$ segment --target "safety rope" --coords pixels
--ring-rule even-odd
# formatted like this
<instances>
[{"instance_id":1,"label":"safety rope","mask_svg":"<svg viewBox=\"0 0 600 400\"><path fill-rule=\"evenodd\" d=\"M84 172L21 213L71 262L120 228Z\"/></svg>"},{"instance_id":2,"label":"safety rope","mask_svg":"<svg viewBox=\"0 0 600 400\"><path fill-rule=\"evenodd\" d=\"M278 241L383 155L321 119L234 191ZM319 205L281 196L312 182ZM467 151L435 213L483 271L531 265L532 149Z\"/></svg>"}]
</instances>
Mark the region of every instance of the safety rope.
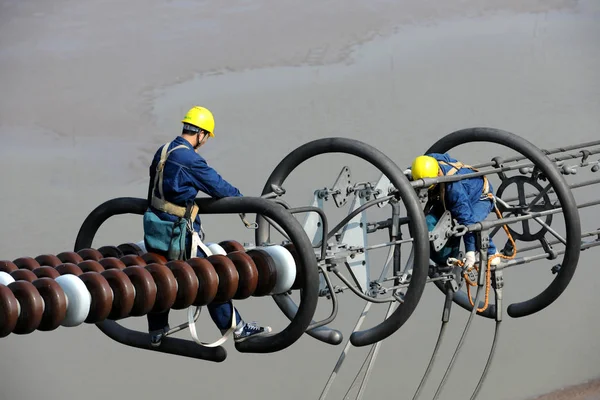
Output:
<instances>
[{"instance_id":1,"label":"safety rope","mask_svg":"<svg viewBox=\"0 0 600 400\"><path fill-rule=\"evenodd\" d=\"M515 242L510 233L506 224L502 225L502 226L506 233L510 242L511 242L513 250L512 255L508 256L499 253L488 257L486 276L486 285L484 306L477 309L477 312L482 312L486 310L489 304L489 297L491 286L491 264L492 260L498 257L508 260L514 259L517 253L517 250ZM470 269L463 274L463 275L467 284L467 293L471 306L475 306L471 296L470 286L477 286L477 283L471 281L468 276ZM494 196L490 192L486 195L493 201L495 212L498 218L503 219L502 215L498 209ZM465 265L460 260L458 265ZM476 271L478 271L477 266L472 266Z\"/></svg>"}]
</instances>

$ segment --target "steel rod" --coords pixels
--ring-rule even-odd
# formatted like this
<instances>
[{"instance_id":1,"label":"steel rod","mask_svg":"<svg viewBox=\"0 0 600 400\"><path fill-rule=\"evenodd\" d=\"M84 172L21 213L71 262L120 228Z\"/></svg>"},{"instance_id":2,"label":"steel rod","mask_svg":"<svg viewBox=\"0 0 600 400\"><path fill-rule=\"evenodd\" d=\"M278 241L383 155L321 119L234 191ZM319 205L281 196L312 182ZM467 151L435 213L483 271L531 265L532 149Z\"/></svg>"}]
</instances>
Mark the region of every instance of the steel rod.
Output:
<instances>
[{"instance_id":1,"label":"steel rod","mask_svg":"<svg viewBox=\"0 0 600 400\"><path fill-rule=\"evenodd\" d=\"M442 322L436 343L428 365L420 383L412 399L412 400L416 400L429 377L431 371L433 366L445 333L448 321L449 321L451 307L452 303L452 299L454 292L446 286L446 294L442 316Z\"/></svg>"},{"instance_id":2,"label":"steel rod","mask_svg":"<svg viewBox=\"0 0 600 400\"><path fill-rule=\"evenodd\" d=\"M496 167L488 170L459 175L457 174L449 176L443 176L432 178L424 178L412 181L409 183L415 188L424 188L432 185L441 183L454 182L467 179L510 171L517 170L523 168L528 168L535 167L535 164L531 163L523 163L514 165L501 167ZM569 159L582 157L582 155L567 155L569 156L557 157L550 160L554 162L563 161ZM590 154L596 154L600 153L600 149L596 149L590 152Z\"/></svg>"},{"instance_id":3,"label":"steel rod","mask_svg":"<svg viewBox=\"0 0 600 400\"><path fill-rule=\"evenodd\" d=\"M501 321L496 321L495 328L494 336L488 359L485 366L479 381L470 399L471 400L475 400L482 386L491 365L491 362L496 351L499 335Z\"/></svg>"},{"instance_id":4,"label":"steel rod","mask_svg":"<svg viewBox=\"0 0 600 400\"><path fill-rule=\"evenodd\" d=\"M530 263L537 260L546 259L552 254L546 252L537 255L527 256L514 259L501 264L496 267L497 270L504 269L515 266ZM580 246L581 251L591 248L595 247L600 246L600 240L593 240L595 241L585 242ZM561 255L565 253L565 249L554 250L554 255Z\"/></svg>"},{"instance_id":5,"label":"steel rod","mask_svg":"<svg viewBox=\"0 0 600 400\"><path fill-rule=\"evenodd\" d=\"M524 215L517 216L494 220L487 220L469 225L465 227L467 232L475 232L483 230L487 230L495 227L531 219L558 213L562 212L563 210L560 206L547 210L538 212L534 212ZM578 209L594 206L600 204L600 199L597 200L579 204L577 206Z\"/></svg>"},{"instance_id":6,"label":"steel rod","mask_svg":"<svg viewBox=\"0 0 600 400\"><path fill-rule=\"evenodd\" d=\"M324 400L328 392L332 385L335 378L341 367L344 360L345 360L350 348L351 342L348 340L331 374L318 400ZM367 302L361 313L353 330L354 331L358 330L361 326L370 308L373 303Z\"/></svg>"},{"instance_id":7,"label":"steel rod","mask_svg":"<svg viewBox=\"0 0 600 400\"><path fill-rule=\"evenodd\" d=\"M519 252L524 252L538 249L544 247L540 244L536 244L538 245L526 246L524 247L519 250ZM600 235L600 230L595 230L597 231L593 231L582 233L581 237L583 238L593 236ZM553 245L561 243L557 240L552 240L554 241L549 241L548 244L552 246Z\"/></svg>"},{"instance_id":8,"label":"steel rod","mask_svg":"<svg viewBox=\"0 0 600 400\"><path fill-rule=\"evenodd\" d=\"M385 299L385 300L373 298L366 295L356 289L352 285L337 269L338 268L333 268L332 271L352 292L361 298L368 301L375 303L387 303L401 300L395 297L390 299Z\"/></svg>"},{"instance_id":9,"label":"steel rod","mask_svg":"<svg viewBox=\"0 0 600 400\"><path fill-rule=\"evenodd\" d=\"M394 197L394 195L390 195L379 199L375 199L368 202L364 204L349 214L336 225L327 235L326 240L329 240L353 218L357 215L361 213L368 208L373 206L377 204L388 200ZM322 244L320 243L314 246L319 246Z\"/></svg>"},{"instance_id":10,"label":"steel rod","mask_svg":"<svg viewBox=\"0 0 600 400\"><path fill-rule=\"evenodd\" d=\"M600 183L600 178L596 178L598 179L593 179L569 185L570 190L571 189L575 189L583 187L589 186ZM501 199L507 204L512 201L519 200L518 196L505 199ZM528 198L534 197L540 195L535 193L531 193L525 195L526 200ZM551 188L547 193L554 194L554 192Z\"/></svg>"},{"instance_id":11,"label":"steel rod","mask_svg":"<svg viewBox=\"0 0 600 400\"><path fill-rule=\"evenodd\" d=\"M551 149L549 150L541 149L542 152L547 155L555 154L579 149L593 146L600 145L600 141L593 141L589 142L583 143L577 145L573 145ZM510 162L521 161L527 158L521 155L519 156L515 156L502 160L504 162ZM481 168L485 167L492 166L496 163L490 162L479 164L474 165L475 168Z\"/></svg>"},{"instance_id":12,"label":"steel rod","mask_svg":"<svg viewBox=\"0 0 600 400\"><path fill-rule=\"evenodd\" d=\"M268 217L264 217L266 221L270 224L287 240L291 242L291 240L285 231L275 222L270 218Z\"/></svg>"},{"instance_id":13,"label":"steel rod","mask_svg":"<svg viewBox=\"0 0 600 400\"><path fill-rule=\"evenodd\" d=\"M364 251L372 250L377 249L384 247L393 246L395 245L409 243L413 241L412 237L411 239L406 239L396 240L391 242L387 242L375 245L368 246L363 248Z\"/></svg>"},{"instance_id":14,"label":"steel rod","mask_svg":"<svg viewBox=\"0 0 600 400\"><path fill-rule=\"evenodd\" d=\"M443 387L450 373L460 351L472 322L473 318L477 311L477 306L474 306L473 306L466 324L458 344L442 379L439 385L433 398L433 400L437 399L441 393ZM482 286L478 285L474 302L475 305L479 303L480 296L482 291ZM479 272L482 273L482 271Z\"/></svg>"},{"instance_id":15,"label":"steel rod","mask_svg":"<svg viewBox=\"0 0 600 400\"><path fill-rule=\"evenodd\" d=\"M559 240L562 243L566 245L568 241L564 238L557 232L547 224L538 217L534 217L533 219L537 222L544 228L553 236Z\"/></svg>"},{"instance_id":16,"label":"steel rod","mask_svg":"<svg viewBox=\"0 0 600 400\"><path fill-rule=\"evenodd\" d=\"M332 304L332 311L329 317L320 321L311 323L307 328L307 331L326 325L334 320L337 315L338 311L338 303L336 294L334 288L328 275L326 270L320 267L319 268L322 273L331 296Z\"/></svg>"},{"instance_id":17,"label":"steel rod","mask_svg":"<svg viewBox=\"0 0 600 400\"><path fill-rule=\"evenodd\" d=\"M377 358L380 348L383 342L379 341L374 345L375 347L372 353L364 376L360 386L359 391L357 395L356 400L360 400L363 396L366 389L366 384L372 372L376 358ZM388 318L394 310L396 306L396 303L390 303L386 315L384 319Z\"/></svg>"}]
</instances>

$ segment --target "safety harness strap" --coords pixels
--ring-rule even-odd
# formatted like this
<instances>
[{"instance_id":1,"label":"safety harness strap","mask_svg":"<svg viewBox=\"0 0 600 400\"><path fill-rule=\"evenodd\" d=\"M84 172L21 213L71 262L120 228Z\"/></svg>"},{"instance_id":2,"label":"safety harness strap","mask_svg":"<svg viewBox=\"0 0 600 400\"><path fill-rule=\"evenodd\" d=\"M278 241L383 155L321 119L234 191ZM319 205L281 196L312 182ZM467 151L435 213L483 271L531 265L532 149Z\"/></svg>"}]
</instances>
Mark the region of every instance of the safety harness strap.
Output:
<instances>
[{"instance_id":1,"label":"safety harness strap","mask_svg":"<svg viewBox=\"0 0 600 400\"><path fill-rule=\"evenodd\" d=\"M156 172L154 179L151 202L152 207L167 213L183 218L186 213L186 207L180 206L164 200L163 185L163 173L165 164L169 155L174 151L178 149L186 149L186 145L179 145L168 151L168 148L171 142L167 142L163 147L161 153L161 157L157 165ZM192 208L191 221L195 221L199 208L194 204ZM159 197L155 196L155 190L158 185Z\"/></svg>"},{"instance_id":2,"label":"safety harness strap","mask_svg":"<svg viewBox=\"0 0 600 400\"><path fill-rule=\"evenodd\" d=\"M192 238L191 251L190 258L193 258L197 257L197 250L199 246L206 255L206 257L208 257L213 254L212 253L210 249L203 243L200 237L197 232L192 230Z\"/></svg>"},{"instance_id":3,"label":"safety harness strap","mask_svg":"<svg viewBox=\"0 0 600 400\"><path fill-rule=\"evenodd\" d=\"M467 168L472 170L477 173L479 170L469 165L464 164L461 162L451 162L439 161L439 164L449 165L453 167L444 175L451 176L457 173L459 169L463 168ZM482 193L483 195L487 195L489 192L489 183L487 178L484 174L483 178L484 182Z\"/></svg>"},{"instance_id":4,"label":"safety harness strap","mask_svg":"<svg viewBox=\"0 0 600 400\"><path fill-rule=\"evenodd\" d=\"M195 312L201 310L201 306L197 306L195 311L191 305L188 309L188 323L192 339L199 345L205 347L215 347L220 345L227 341L230 336L236 329L236 313L233 305L233 301L229 299L232 309L232 317L230 326L222 336L222 337L211 343L207 342L201 341L198 336L194 318ZM194 231L192 242L192 257L195 257L197 248L196 241L205 253L207 257L211 256L213 254L209 248L200 241L198 234Z\"/></svg>"}]
</instances>

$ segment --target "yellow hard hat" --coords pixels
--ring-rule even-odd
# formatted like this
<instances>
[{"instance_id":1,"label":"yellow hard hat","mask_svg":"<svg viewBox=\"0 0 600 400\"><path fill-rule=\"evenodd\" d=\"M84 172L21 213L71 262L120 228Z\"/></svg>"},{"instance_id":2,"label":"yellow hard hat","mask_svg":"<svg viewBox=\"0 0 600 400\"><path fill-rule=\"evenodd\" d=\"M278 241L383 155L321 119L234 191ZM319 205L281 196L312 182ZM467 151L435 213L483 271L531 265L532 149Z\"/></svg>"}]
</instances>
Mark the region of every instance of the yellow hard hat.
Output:
<instances>
[{"instance_id":1,"label":"yellow hard hat","mask_svg":"<svg viewBox=\"0 0 600 400\"><path fill-rule=\"evenodd\" d=\"M210 137L214 137L214 129L215 123L213 115L208 109L200 106L193 106L187 113L184 118L181 122L185 124L189 124L204 130L208 132Z\"/></svg>"},{"instance_id":2,"label":"yellow hard hat","mask_svg":"<svg viewBox=\"0 0 600 400\"><path fill-rule=\"evenodd\" d=\"M426 156L425 155L416 157L412 164L411 171L412 176L413 180L425 178L433 178L438 176L439 164L437 160L430 156Z\"/></svg>"}]
</instances>

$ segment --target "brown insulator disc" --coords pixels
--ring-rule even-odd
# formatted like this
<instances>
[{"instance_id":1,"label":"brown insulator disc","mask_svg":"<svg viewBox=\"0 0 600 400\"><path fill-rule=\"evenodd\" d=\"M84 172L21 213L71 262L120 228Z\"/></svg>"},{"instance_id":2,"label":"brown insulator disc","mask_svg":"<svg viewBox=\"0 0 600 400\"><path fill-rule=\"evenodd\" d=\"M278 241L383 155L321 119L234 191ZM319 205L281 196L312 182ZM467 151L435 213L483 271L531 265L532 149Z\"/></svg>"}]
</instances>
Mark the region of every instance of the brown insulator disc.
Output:
<instances>
[{"instance_id":1,"label":"brown insulator disc","mask_svg":"<svg viewBox=\"0 0 600 400\"><path fill-rule=\"evenodd\" d=\"M111 257L120 258L124 255L122 251L116 246L108 245L110 246L103 246L99 248L98 247L98 251L104 256L102 257Z\"/></svg>"},{"instance_id":2,"label":"brown insulator disc","mask_svg":"<svg viewBox=\"0 0 600 400\"><path fill-rule=\"evenodd\" d=\"M69 263L78 264L78 263L83 261L83 259L78 253L70 251L66 251L58 254L57 257L64 263Z\"/></svg>"},{"instance_id":3,"label":"brown insulator disc","mask_svg":"<svg viewBox=\"0 0 600 400\"><path fill-rule=\"evenodd\" d=\"M107 269L117 269L121 270L125 269L126 265L119 259L115 257L107 257L98 261L102 267L106 270Z\"/></svg>"},{"instance_id":4,"label":"brown insulator disc","mask_svg":"<svg viewBox=\"0 0 600 400\"><path fill-rule=\"evenodd\" d=\"M44 277L54 279L60 276L61 275L55 268L48 266L43 266L41 267L36 269L32 272L38 277L36 278L42 278Z\"/></svg>"},{"instance_id":5,"label":"brown insulator disc","mask_svg":"<svg viewBox=\"0 0 600 400\"><path fill-rule=\"evenodd\" d=\"M18 269L18 268L12 261L4 260L0 260L0 272L5 272L10 274L13 271Z\"/></svg>"},{"instance_id":6,"label":"brown insulator disc","mask_svg":"<svg viewBox=\"0 0 600 400\"><path fill-rule=\"evenodd\" d=\"M133 243L125 243L117 246L121 252L125 255L136 255L141 256L145 253L137 244Z\"/></svg>"},{"instance_id":7,"label":"brown insulator disc","mask_svg":"<svg viewBox=\"0 0 600 400\"><path fill-rule=\"evenodd\" d=\"M152 309L151 312L160 313L169 310L176 300L177 294L177 281L172 271L165 265L157 263L151 263L142 268L144 268L151 273L153 279L157 287L157 291L156 300Z\"/></svg>"},{"instance_id":8,"label":"brown insulator disc","mask_svg":"<svg viewBox=\"0 0 600 400\"><path fill-rule=\"evenodd\" d=\"M6 286L0 284L0 338L6 337L15 329L18 319L18 302L12 291Z\"/></svg>"},{"instance_id":9,"label":"brown insulator disc","mask_svg":"<svg viewBox=\"0 0 600 400\"><path fill-rule=\"evenodd\" d=\"M40 255L35 258L35 259L39 264L41 266L46 266L55 267L63 263L57 256L50 254L43 254L45 255Z\"/></svg>"},{"instance_id":10,"label":"brown insulator disc","mask_svg":"<svg viewBox=\"0 0 600 400\"><path fill-rule=\"evenodd\" d=\"M34 280L33 284L43 299L45 305L41 321L37 329L41 331L51 331L59 327L66 317L67 305L67 299L66 295L61 287L54 279L45 277Z\"/></svg>"},{"instance_id":11,"label":"brown insulator disc","mask_svg":"<svg viewBox=\"0 0 600 400\"><path fill-rule=\"evenodd\" d=\"M79 263L78 264L78 265L83 272L93 272L100 273L104 271L105 269L102 264L101 265L99 261L91 260L85 260Z\"/></svg>"},{"instance_id":12,"label":"brown insulator disc","mask_svg":"<svg viewBox=\"0 0 600 400\"><path fill-rule=\"evenodd\" d=\"M30 270L26 269L19 269L17 270L10 273L10 274L15 280L16 281L24 280L30 282L32 282L38 278L34 272Z\"/></svg>"},{"instance_id":13,"label":"brown insulator disc","mask_svg":"<svg viewBox=\"0 0 600 400\"><path fill-rule=\"evenodd\" d=\"M147 262L140 256L136 255L125 255L120 258L120 261L126 266L146 266Z\"/></svg>"},{"instance_id":14,"label":"brown insulator disc","mask_svg":"<svg viewBox=\"0 0 600 400\"><path fill-rule=\"evenodd\" d=\"M27 269L32 270L41 266L39 264L34 258L30 257L21 257L14 260L13 261L14 265L15 265L20 269Z\"/></svg>"},{"instance_id":15,"label":"brown insulator disc","mask_svg":"<svg viewBox=\"0 0 600 400\"><path fill-rule=\"evenodd\" d=\"M167 262L166 266L173 272L178 284L177 296L175 301L171 308L176 309L184 309L190 306L196 298L199 284L199 282L192 268L187 263L177 260Z\"/></svg>"},{"instance_id":16,"label":"brown insulator disc","mask_svg":"<svg viewBox=\"0 0 600 400\"><path fill-rule=\"evenodd\" d=\"M187 260L188 265L193 269L199 282L198 290L196 298L192 305L197 306L201 306L206 305L213 301L217 293L219 284L219 277L212 264L205 258L196 257Z\"/></svg>"},{"instance_id":17,"label":"brown insulator disc","mask_svg":"<svg viewBox=\"0 0 600 400\"><path fill-rule=\"evenodd\" d=\"M111 311L107 318L112 320L116 320L128 317L133 307L135 296L135 289L128 276L123 271L116 269L110 269L102 272L101 274L108 282L113 292L114 297Z\"/></svg>"},{"instance_id":18,"label":"brown insulator disc","mask_svg":"<svg viewBox=\"0 0 600 400\"><path fill-rule=\"evenodd\" d=\"M91 296L91 303L89 312L85 322L88 323L95 323L105 320L109 315L112 309L114 298L112 288L106 279L102 274L94 272L87 272L80 275L79 277L85 285Z\"/></svg>"},{"instance_id":19,"label":"brown insulator disc","mask_svg":"<svg viewBox=\"0 0 600 400\"><path fill-rule=\"evenodd\" d=\"M293 243L288 243L282 246L287 249L291 254L294 260L296 267L296 274L294 282L291 289L302 289L303 275L302 268L300 268L300 259Z\"/></svg>"},{"instance_id":20,"label":"brown insulator disc","mask_svg":"<svg viewBox=\"0 0 600 400\"><path fill-rule=\"evenodd\" d=\"M245 249L242 244L234 240L226 240L219 243L218 243L227 253L231 253L237 251L245 251Z\"/></svg>"},{"instance_id":21,"label":"brown insulator disc","mask_svg":"<svg viewBox=\"0 0 600 400\"><path fill-rule=\"evenodd\" d=\"M258 272L258 282L257 287L253 294L255 297L268 295L274 288L277 282L277 271L275 262L271 256L267 252L260 249L251 249L245 253L250 256L254 262Z\"/></svg>"},{"instance_id":22,"label":"brown insulator disc","mask_svg":"<svg viewBox=\"0 0 600 400\"><path fill-rule=\"evenodd\" d=\"M239 282L239 275L233 261L226 257L227 256L217 254L209 256L207 259L213 266L219 277L219 283L218 290L213 302L225 302L231 300L235 294L237 290Z\"/></svg>"},{"instance_id":23,"label":"brown insulator disc","mask_svg":"<svg viewBox=\"0 0 600 400\"><path fill-rule=\"evenodd\" d=\"M166 265L167 261L166 257L163 256L155 253L145 253L142 257L147 264L157 263Z\"/></svg>"},{"instance_id":24,"label":"brown insulator disc","mask_svg":"<svg viewBox=\"0 0 600 400\"><path fill-rule=\"evenodd\" d=\"M228 254L227 257L232 260L237 270L239 277L239 281L237 290L234 299L245 299L251 296L256 290L258 282L258 272L255 264L251 257L244 252L240 251L236 251Z\"/></svg>"},{"instance_id":25,"label":"brown insulator disc","mask_svg":"<svg viewBox=\"0 0 600 400\"><path fill-rule=\"evenodd\" d=\"M15 327L12 332L15 334L28 334L34 331L39 325L43 316L44 303L42 298L33 284L27 281L16 281L9 284L8 287L13 293L20 305L21 311Z\"/></svg>"},{"instance_id":26,"label":"brown insulator disc","mask_svg":"<svg viewBox=\"0 0 600 400\"><path fill-rule=\"evenodd\" d=\"M75 264L71 263L65 263L58 265L55 269L61 274L59 275L72 274L78 276L82 274L83 272L79 266Z\"/></svg>"},{"instance_id":27,"label":"brown insulator disc","mask_svg":"<svg viewBox=\"0 0 600 400\"><path fill-rule=\"evenodd\" d=\"M129 314L131 316L142 316L147 314L152 308L156 300L157 291L157 287L150 272L145 269L141 266L130 266L122 270L129 278L135 288L135 296L133 308Z\"/></svg>"},{"instance_id":28,"label":"brown insulator disc","mask_svg":"<svg viewBox=\"0 0 600 400\"><path fill-rule=\"evenodd\" d=\"M85 248L87 249L82 249L77 252L78 255L84 260L93 260L98 261L105 257L98 250L91 248Z\"/></svg>"}]
</instances>

